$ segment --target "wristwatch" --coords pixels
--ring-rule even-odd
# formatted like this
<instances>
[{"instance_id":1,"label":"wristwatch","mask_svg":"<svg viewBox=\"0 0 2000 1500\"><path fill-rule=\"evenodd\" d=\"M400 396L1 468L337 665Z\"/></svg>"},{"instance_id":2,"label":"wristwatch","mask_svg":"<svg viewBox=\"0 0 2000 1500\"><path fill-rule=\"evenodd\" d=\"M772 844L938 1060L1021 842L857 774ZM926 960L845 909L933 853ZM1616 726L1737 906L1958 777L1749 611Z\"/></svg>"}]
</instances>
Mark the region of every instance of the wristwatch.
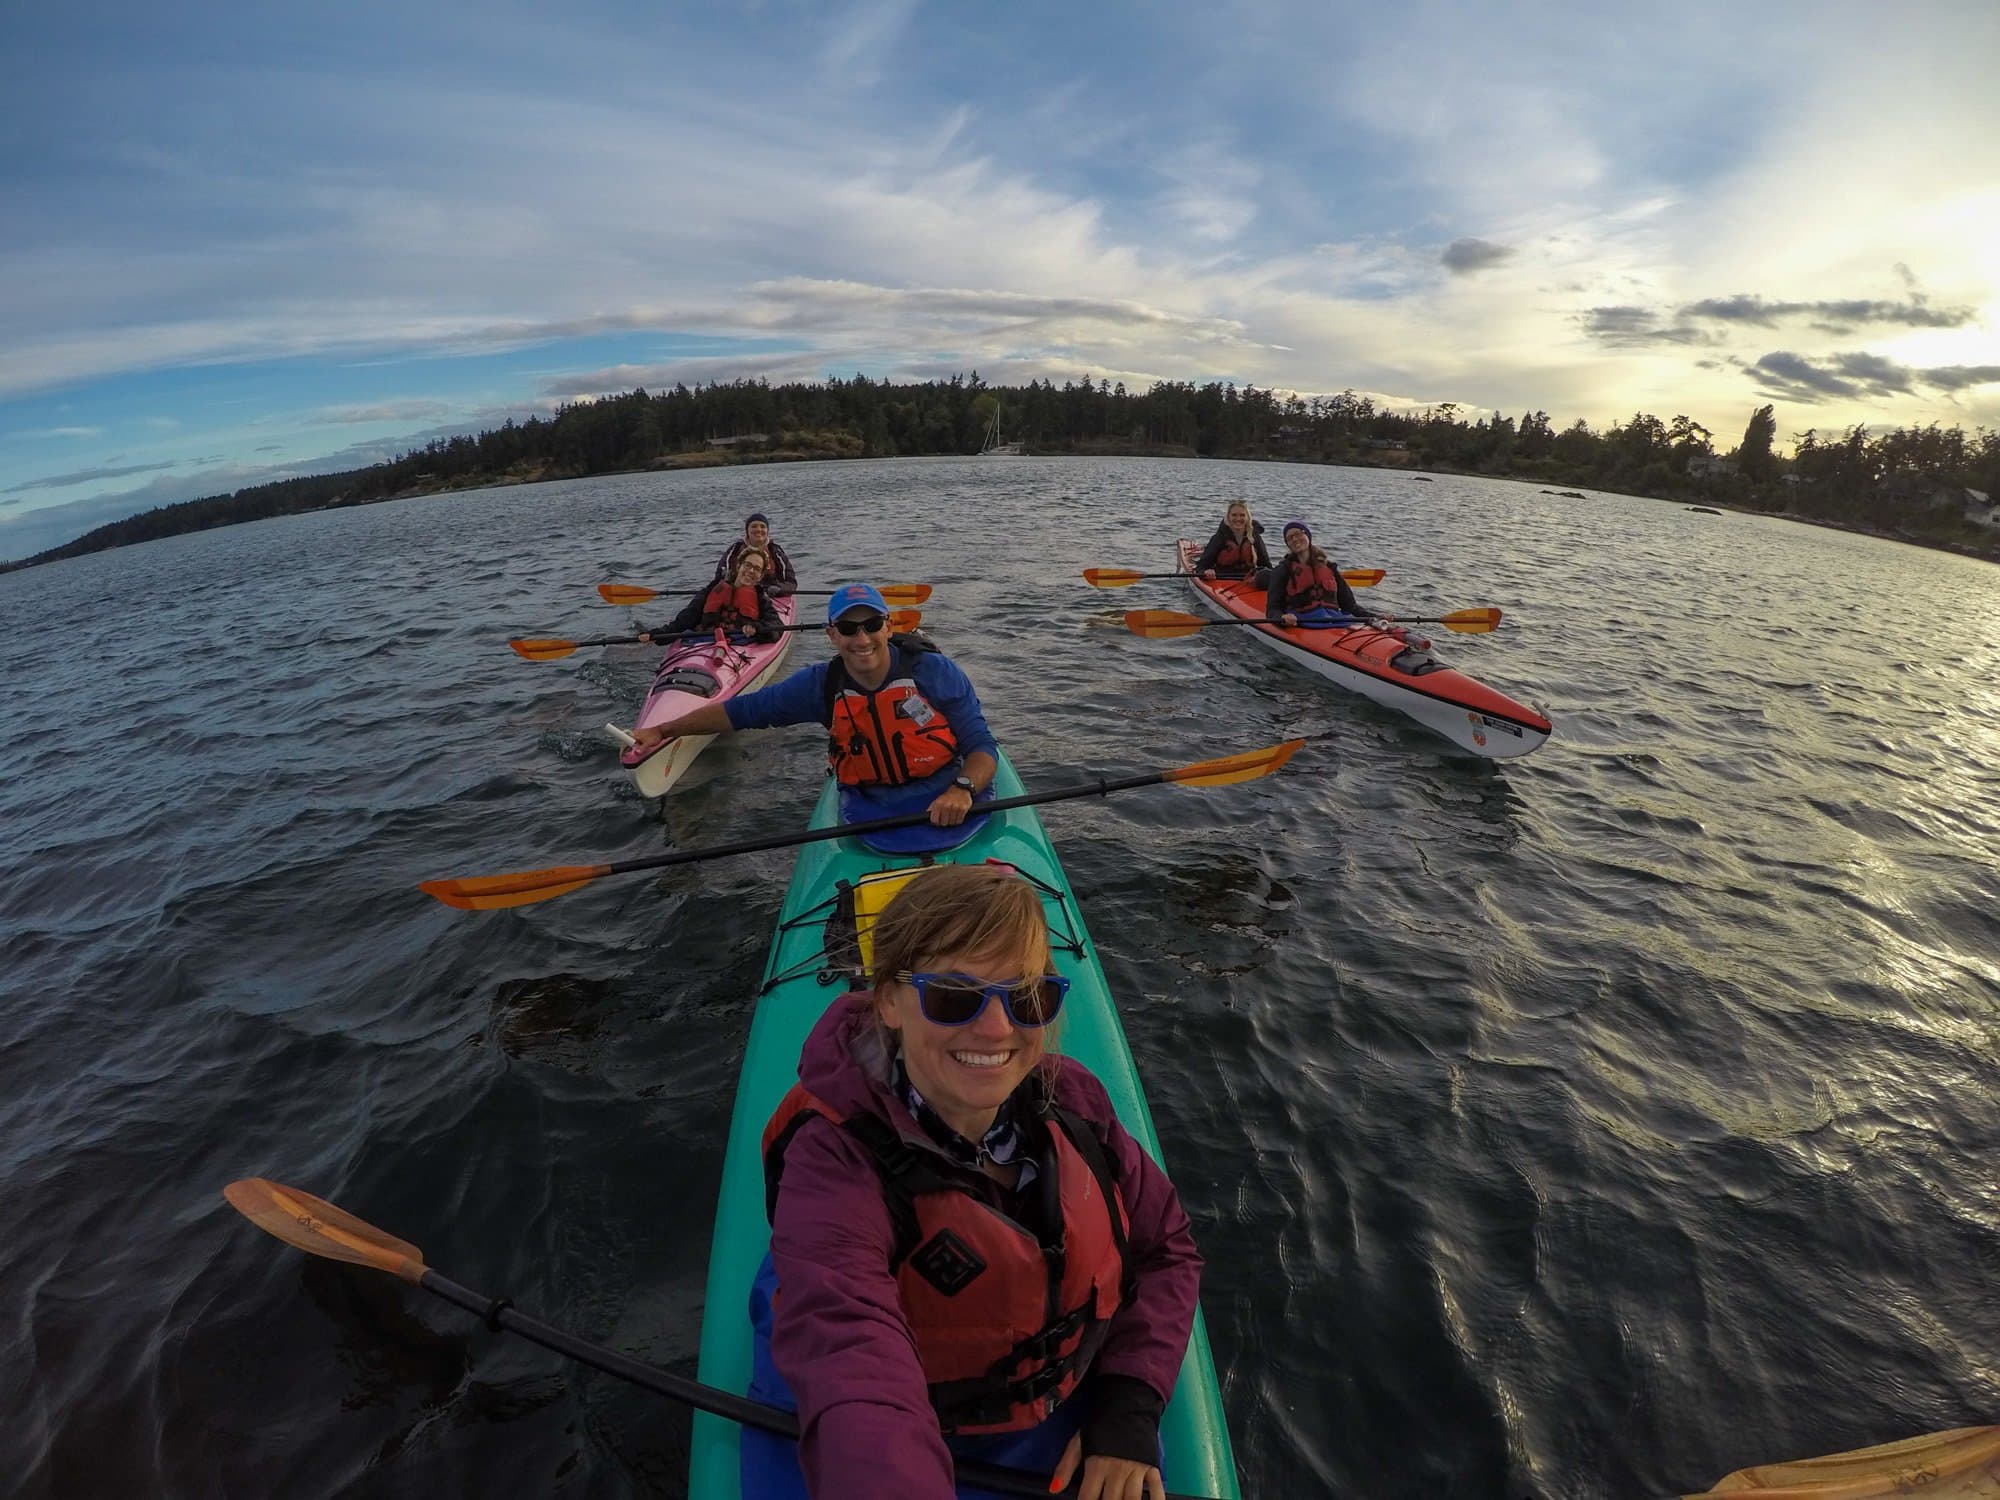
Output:
<instances>
[{"instance_id":1,"label":"wristwatch","mask_svg":"<svg viewBox=\"0 0 2000 1500\"><path fill-rule=\"evenodd\" d=\"M969 795L976 796L977 790L973 782L969 776L961 774L955 778L953 785L958 788L965 790Z\"/></svg>"}]
</instances>

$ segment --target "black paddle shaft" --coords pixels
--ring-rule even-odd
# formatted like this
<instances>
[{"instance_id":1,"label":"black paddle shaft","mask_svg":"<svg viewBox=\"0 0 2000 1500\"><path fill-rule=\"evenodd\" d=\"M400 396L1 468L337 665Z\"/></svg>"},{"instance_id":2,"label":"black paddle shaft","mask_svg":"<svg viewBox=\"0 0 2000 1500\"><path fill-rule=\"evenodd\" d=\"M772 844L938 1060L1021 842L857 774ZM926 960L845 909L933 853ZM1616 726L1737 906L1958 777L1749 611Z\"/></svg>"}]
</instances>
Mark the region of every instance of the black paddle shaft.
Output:
<instances>
[{"instance_id":1,"label":"black paddle shaft","mask_svg":"<svg viewBox=\"0 0 2000 1500\"><path fill-rule=\"evenodd\" d=\"M833 839L913 826L928 822L928 812L924 811L733 843L610 863L603 867L603 873L612 874L661 868ZM1090 796L1095 796L1167 782L1175 773L1158 772L1122 779L1097 782L981 803L976 802L968 817Z\"/></svg>"},{"instance_id":2,"label":"black paddle shaft","mask_svg":"<svg viewBox=\"0 0 2000 1500\"><path fill-rule=\"evenodd\" d=\"M793 1440L799 1436L797 1415L670 1373L610 1349L590 1343L518 1310L509 1299L491 1299L427 1268L418 1285L483 1319L493 1331L509 1331L573 1360L715 1416ZM1047 1479L1028 1471L966 1459L954 1459L955 1480L1001 1494L1046 1500L1050 1493ZM1167 1500L1199 1500L1199 1498L1170 1492Z\"/></svg>"}]
</instances>

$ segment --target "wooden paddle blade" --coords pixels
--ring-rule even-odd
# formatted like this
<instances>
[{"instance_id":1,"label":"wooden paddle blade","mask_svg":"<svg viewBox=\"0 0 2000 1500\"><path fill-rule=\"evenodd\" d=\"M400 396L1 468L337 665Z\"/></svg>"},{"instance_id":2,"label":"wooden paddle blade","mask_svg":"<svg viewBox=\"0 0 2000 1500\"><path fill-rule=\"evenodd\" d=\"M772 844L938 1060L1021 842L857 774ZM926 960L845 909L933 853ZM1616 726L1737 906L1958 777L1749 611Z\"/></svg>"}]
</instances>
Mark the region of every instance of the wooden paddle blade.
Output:
<instances>
[{"instance_id":1,"label":"wooden paddle blade","mask_svg":"<svg viewBox=\"0 0 2000 1500\"><path fill-rule=\"evenodd\" d=\"M1167 773L1163 779L1170 782L1199 786L1222 786L1253 780L1276 771L1286 764L1306 742L1302 737L1262 749L1189 765Z\"/></svg>"},{"instance_id":2,"label":"wooden paddle blade","mask_svg":"<svg viewBox=\"0 0 2000 1500\"><path fill-rule=\"evenodd\" d=\"M933 586L928 584L889 584L882 586L880 590L886 603L894 605L920 605L929 599L933 591Z\"/></svg>"},{"instance_id":3,"label":"wooden paddle blade","mask_svg":"<svg viewBox=\"0 0 2000 1500\"><path fill-rule=\"evenodd\" d=\"M1370 587L1378 584L1387 576L1384 569L1357 569L1343 570L1340 577L1351 586L1358 587Z\"/></svg>"},{"instance_id":4,"label":"wooden paddle blade","mask_svg":"<svg viewBox=\"0 0 2000 1500\"><path fill-rule=\"evenodd\" d=\"M434 880L420 883L419 889L445 904L461 910L496 910L538 903L577 890L612 871L609 865L560 867L492 876Z\"/></svg>"},{"instance_id":5,"label":"wooden paddle blade","mask_svg":"<svg viewBox=\"0 0 2000 1500\"><path fill-rule=\"evenodd\" d=\"M315 1196L258 1177L234 1181L223 1190L227 1201L254 1224L277 1238L314 1255L380 1269L412 1282L420 1281L426 1269L419 1248L391 1236Z\"/></svg>"},{"instance_id":6,"label":"wooden paddle blade","mask_svg":"<svg viewBox=\"0 0 2000 1500\"><path fill-rule=\"evenodd\" d=\"M572 641L557 639L515 639L508 642L511 648L523 658L532 661L551 661L566 657L574 653L578 646Z\"/></svg>"},{"instance_id":7,"label":"wooden paddle blade","mask_svg":"<svg viewBox=\"0 0 2000 1500\"><path fill-rule=\"evenodd\" d=\"M1176 611L1151 609L1127 611L1123 617L1126 627L1134 633L1149 639L1168 639L1192 634L1205 627L1209 622L1199 617Z\"/></svg>"},{"instance_id":8,"label":"wooden paddle blade","mask_svg":"<svg viewBox=\"0 0 2000 1500\"><path fill-rule=\"evenodd\" d=\"M597 585L597 591L606 602L618 605L630 605L642 603L659 597L657 590L636 586L611 583Z\"/></svg>"},{"instance_id":9,"label":"wooden paddle blade","mask_svg":"<svg viewBox=\"0 0 2000 1500\"><path fill-rule=\"evenodd\" d=\"M1460 633L1487 633L1495 629L1502 620L1502 611L1494 607L1483 607L1453 612L1439 620L1450 630Z\"/></svg>"},{"instance_id":10,"label":"wooden paddle blade","mask_svg":"<svg viewBox=\"0 0 2000 1500\"><path fill-rule=\"evenodd\" d=\"M1747 1468L1728 1475L1709 1490L1685 1500L1707 1500L1714 1496L1753 1495L1759 1500L1860 1500L1864 1497L1922 1494L1929 1500L1980 1500L2000 1493L2000 1425L1957 1429L1819 1458Z\"/></svg>"},{"instance_id":11,"label":"wooden paddle blade","mask_svg":"<svg viewBox=\"0 0 2000 1500\"><path fill-rule=\"evenodd\" d=\"M1114 568L1088 568L1083 571L1083 577L1096 588L1117 588L1129 586L1142 580L1146 575L1138 570Z\"/></svg>"}]
</instances>

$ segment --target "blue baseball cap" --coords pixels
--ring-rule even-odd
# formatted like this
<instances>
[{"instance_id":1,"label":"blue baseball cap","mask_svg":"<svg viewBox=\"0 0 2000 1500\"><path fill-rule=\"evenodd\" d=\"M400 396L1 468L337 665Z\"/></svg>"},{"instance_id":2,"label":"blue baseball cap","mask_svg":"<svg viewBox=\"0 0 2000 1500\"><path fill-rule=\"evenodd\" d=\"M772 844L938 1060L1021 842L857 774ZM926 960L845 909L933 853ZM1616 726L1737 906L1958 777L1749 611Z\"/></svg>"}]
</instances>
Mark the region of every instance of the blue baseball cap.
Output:
<instances>
[{"instance_id":1,"label":"blue baseball cap","mask_svg":"<svg viewBox=\"0 0 2000 1500\"><path fill-rule=\"evenodd\" d=\"M835 590L828 603L826 619L828 624L835 622L844 612L864 606L886 617L890 612L881 592L872 584L857 582L844 585Z\"/></svg>"}]
</instances>

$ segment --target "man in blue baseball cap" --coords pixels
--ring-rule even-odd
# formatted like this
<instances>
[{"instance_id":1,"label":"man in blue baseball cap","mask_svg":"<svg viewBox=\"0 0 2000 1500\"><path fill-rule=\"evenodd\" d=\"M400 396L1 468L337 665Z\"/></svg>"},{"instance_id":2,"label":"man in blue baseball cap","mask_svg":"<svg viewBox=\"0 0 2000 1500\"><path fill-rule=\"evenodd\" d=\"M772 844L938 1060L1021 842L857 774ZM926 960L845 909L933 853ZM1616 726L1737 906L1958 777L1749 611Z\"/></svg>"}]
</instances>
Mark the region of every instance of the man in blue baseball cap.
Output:
<instances>
[{"instance_id":1,"label":"man in blue baseball cap","mask_svg":"<svg viewBox=\"0 0 2000 1500\"><path fill-rule=\"evenodd\" d=\"M887 604L876 586L858 581L835 589L827 608L827 635L836 653L834 660L803 668L775 684L634 733L640 746L676 736L816 722L828 727L828 768L840 784L843 821L852 822L924 810L934 829L960 829L997 772L996 745L971 682L960 668L919 634L891 635ZM925 829L890 831L867 839L876 848L908 853L951 846L970 834L970 827L946 841Z\"/></svg>"}]
</instances>

